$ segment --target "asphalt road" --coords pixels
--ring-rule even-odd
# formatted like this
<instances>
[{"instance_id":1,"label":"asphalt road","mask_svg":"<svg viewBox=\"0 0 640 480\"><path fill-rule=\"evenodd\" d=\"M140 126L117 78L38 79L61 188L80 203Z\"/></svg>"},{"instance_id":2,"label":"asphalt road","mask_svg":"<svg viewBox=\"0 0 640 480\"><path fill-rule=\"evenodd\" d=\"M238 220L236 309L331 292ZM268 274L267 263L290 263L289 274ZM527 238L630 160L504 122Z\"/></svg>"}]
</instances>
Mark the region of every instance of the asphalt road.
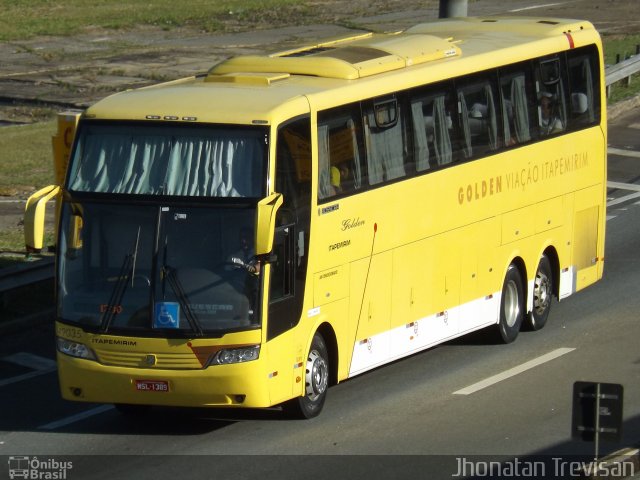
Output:
<instances>
[{"instance_id":1,"label":"asphalt road","mask_svg":"<svg viewBox=\"0 0 640 480\"><path fill-rule=\"evenodd\" d=\"M196 478L298 478L303 475L318 478L405 478L409 475L449 478L456 473L462 457L482 462L492 459L584 459L594 454L594 444L571 439L572 390L575 380L621 384L624 388L624 421L622 442L600 444L600 455L640 442L640 325L638 321L640 272L640 203L638 199L640 172L640 112L621 117L610 128L609 199L605 277L601 282L553 306L549 323L541 332L523 332L513 345L494 345L481 334L451 342L355 378L330 389L323 415L310 421L287 421L278 410L229 412L161 409L135 422L122 416L109 405L72 404L58 398L51 325L0 338L0 459L24 455L44 461L73 462L65 478L169 478L186 472ZM0 463L0 478L9 471ZM565 468L561 462L548 468Z\"/></svg>"},{"instance_id":2,"label":"asphalt road","mask_svg":"<svg viewBox=\"0 0 640 480\"><path fill-rule=\"evenodd\" d=\"M123 417L109 405L76 404L60 400L54 362L53 327L48 325L0 337L0 479L9 477L10 468L20 456L41 462L40 473L64 472L67 479L155 478L278 479L309 477L326 479L427 478L452 478L462 458L477 462L519 459L524 462L545 461L547 474L570 478L573 471L569 462L594 456L594 444L571 439L572 391L574 381L596 381L624 385L624 422L622 442L600 444L600 455L640 443L640 324L638 320L640 273L640 112L621 117L610 125L609 198L605 276L602 282L553 306L549 323L541 332L523 332L513 345L495 345L480 334L449 343L368 373L331 388L323 415L310 421L285 421L278 410L221 412L217 411L161 409L136 421ZM559 2L555 8L568 8L581 2ZM488 379L487 386L471 393L472 387ZM406 20L386 17L381 21L400 24ZM508 4L513 8L528 4L519 0ZM472 10L481 4L472 1Z\"/></svg>"}]
</instances>

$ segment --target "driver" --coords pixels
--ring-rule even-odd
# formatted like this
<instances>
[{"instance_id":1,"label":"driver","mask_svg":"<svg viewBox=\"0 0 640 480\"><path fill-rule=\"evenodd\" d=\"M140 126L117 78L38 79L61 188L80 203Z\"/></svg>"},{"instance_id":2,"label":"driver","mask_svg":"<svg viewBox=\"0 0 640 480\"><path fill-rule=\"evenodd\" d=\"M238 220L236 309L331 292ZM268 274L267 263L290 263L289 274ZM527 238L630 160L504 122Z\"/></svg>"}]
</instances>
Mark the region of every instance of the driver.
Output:
<instances>
[{"instance_id":1,"label":"driver","mask_svg":"<svg viewBox=\"0 0 640 480\"><path fill-rule=\"evenodd\" d=\"M252 247L252 230L247 227L241 227L239 234L239 248L230 255L229 262L234 268L243 268L248 272L255 275L258 275L260 271L260 264L256 259L254 250Z\"/></svg>"}]
</instances>

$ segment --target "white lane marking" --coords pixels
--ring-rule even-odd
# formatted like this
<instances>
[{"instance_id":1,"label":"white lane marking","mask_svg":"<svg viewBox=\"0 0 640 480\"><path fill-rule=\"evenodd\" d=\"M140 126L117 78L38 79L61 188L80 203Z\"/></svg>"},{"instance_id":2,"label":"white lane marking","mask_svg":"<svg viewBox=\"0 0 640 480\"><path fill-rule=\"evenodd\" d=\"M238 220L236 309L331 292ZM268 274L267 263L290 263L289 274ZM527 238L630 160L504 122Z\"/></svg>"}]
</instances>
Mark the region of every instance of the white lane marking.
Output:
<instances>
[{"instance_id":1,"label":"white lane marking","mask_svg":"<svg viewBox=\"0 0 640 480\"><path fill-rule=\"evenodd\" d=\"M469 395L483 389L519 374L571 352L575 350L575 348L560 348L513 368L483 380L453 393L455 395Z\"/></svg>"},{"instance_id":2,"label":"white lane marking","mask_svg":"<svg viewBox=\"0 0 640 480\"><path fill-rule=\"evenodd\" d=\"M511 10L507 11L510 13L513 13L530 10L549 7L554 6L562 5L568 2L558 2L560 3L555 3L539 5L535 5Z\"/></svg>"},{"instance_id":3,"label":"white lane marking","mask_svg":"<svg viewBox=\"0 0 640 480\"><path fill-rule=\"evenodd\" d=\"M55 367L54 369L37 371L30 372L25 374L10 378L6 379L0 380L0 388L11 384L16 383L33 378L39 376L51 373L55 371Z\"/></svg>"},{"instance_id":4,"label":"white lane marking","mask_svg":"<svg viewBox=\"0 0 640 480\"><path fill-rule=\"evenodd\" d=\"M46 374L54 372L56 369L56 362L53 360L35 355L25 352L21 352L0 358L0 360L16 364L25 367L35 370L34 371L5 379L0 379L0 387L16 383Z\"/></svg>"},{"instance_id":5,"label":"white lane marking","mask_svg":"<svg viewBox=\"0 0 640 480\"><path fill-rule=\"evenodd\" d=\"M103 405L59 420L38 427L39 430L53 430L85 419L93 416L101 414L114 409L113 405Z\"/></svg>"},{"instance_id":6,"label":"white lane marking","mask_svg":"<svg viewBox=\"0 0 640 480\"><path fill-rule=\"evenodd\" d=\"M635 129L640 129L640 123L635 123L628 125L628 128Z\"/></svg>"},{"instance_id":7,"label":"white lane marking","mask_svg":"<svg viewBox=\"0 0 640 480\"><path fill-rule=\"evenodd\" d=\"M607 188L621 189L626 190L636 191L640 191L640 185L636 184L623 183L619 182L609 181L607 183Z\"/></svg>"},{"instance_id":8,"label":"white lane marking","mask_svg":"<svg viewBox=\"0 0 640 480\"><path fill-rule=\"evenodd\" d=\"M608 181L607 184L607 188L619 189L623 190L627 190L637 192L616 199L608 200L607 205L608 208L617 205L634 199L640 197L640 185L636 184L631 184L618 182Z\"/></svg>"},{"instance_id":9,"label":"white lane marking","mask_svg":"<svg viewBox=\"0 0 640 480\"><path fill-rule=\"evenodd\" d=\"M636 193L631 194L618 198L618 199L607 202L607 208L626 202L631 200L635 198L639 198L640 196L640 192L636 192Z\"/></svg>"},{"instance_id":10,"label":"white lane marking","mask_svg":"<svg viewBox=\"0 0 640 480\"><path fill-rule=\"evenodd\" d=\"M616 215L607 215L606 220L608 221L613 219L617 217Z\"/></svg>"},{"instance_id":11,"label":"white lane marking","mask_svg":"<svg viewBox=\"0 0 640 480\"><path fill-rule=\"evenodd\" d=\"M607 150L608 154L612 154L622 156L632 157L636 158L640 158L640 151L627 150L610 147Z\"/></svg>"}]
</instances>

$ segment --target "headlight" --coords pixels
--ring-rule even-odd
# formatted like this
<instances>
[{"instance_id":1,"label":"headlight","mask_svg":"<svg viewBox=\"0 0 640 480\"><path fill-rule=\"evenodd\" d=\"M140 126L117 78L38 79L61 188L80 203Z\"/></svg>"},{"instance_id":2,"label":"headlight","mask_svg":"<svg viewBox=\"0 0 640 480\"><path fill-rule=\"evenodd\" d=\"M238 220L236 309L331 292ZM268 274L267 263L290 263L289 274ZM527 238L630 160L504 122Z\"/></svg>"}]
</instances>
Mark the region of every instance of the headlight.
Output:
<instances>
[{"instance_id":1,"label":"headlight","mask_svg":"<svg viewBox=\"0 0 640 480\"><path fill-rule=\"evenodd\" d=\"M93 351L81 343L71 341L65 338L57 337L56 339L57 347L58 351L64 354L74 357L87 359L92 360L96 360L95 353L94 355Z\"/></svg>"},{"instance_id":2,"label":"headlight","mask_svg":"<svg viewBox=\"0 0 640 480\"><path fill-rule=\"evenodd\" d=\"M241 363L255 360L259 358L260 345L255 345L253 346L221 350L211 357L208 365L219 365Z\"/></svg>"}]
</instances>

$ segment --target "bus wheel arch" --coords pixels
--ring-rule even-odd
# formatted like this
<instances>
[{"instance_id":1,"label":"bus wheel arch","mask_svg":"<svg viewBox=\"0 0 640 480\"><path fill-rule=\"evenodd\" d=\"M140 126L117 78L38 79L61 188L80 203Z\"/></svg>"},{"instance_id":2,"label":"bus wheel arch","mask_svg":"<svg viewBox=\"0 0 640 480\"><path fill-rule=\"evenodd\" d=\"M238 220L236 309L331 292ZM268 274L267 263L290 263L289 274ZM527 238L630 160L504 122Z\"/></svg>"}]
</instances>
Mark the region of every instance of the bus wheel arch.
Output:
<instances>
[{"instance_id":1,"label":"bus wheel arch","mask_svg":"<svg viewBox=\"0 0 640 480\"><path fill-rule=\"evenodd\" d=\"M323 323L315 332L311 341L306 358L303 365L304 371L304 394L283 403L283 410L288 417L300 419L309 419L318 416L322 410L325 402L329 385L335 383L337 363L336 359L337 355L335 334L329 325Z\"/></svg>"},{"instance_id":2,"label":"bus wheel arch","mask_svg":"<svg viewBox=\"0 0 640 480\"><path fill-rule=\"evenodd\" d=\"M554 296L559 299L560 275L560 263L559 256L555 247L553 246L548 246L543 253L543 255L547 256L551 265L552 283L553 287L552 291Z\"/></svg>"},{"instance_id":3,"label":"bus wheel arch","mask_svg":"<svg viewBox=\"0 0 640 480\"><path fill-rule=\"evenodd\" d=\"M315 332L323 336L329 358L329 387L338 383L338 374L339 354L337 337L333 328L329 323L322 323Z\"/></svg>"},{"instance_id":4,"label":"bus wheel arch","mask_svg":"<svg viewBox=\"0 0 640 480\"><path fill-rule=\"evenodd\" d=\"M500 303L499 318L497 326L497 333L500 340L504 343L511 343L517 338L525 316L527 303L526 298L527 293L526 284L526 268L524 262L520 257L515 257L506 269L503 284Z\"/></svg>"}]
</instances>

